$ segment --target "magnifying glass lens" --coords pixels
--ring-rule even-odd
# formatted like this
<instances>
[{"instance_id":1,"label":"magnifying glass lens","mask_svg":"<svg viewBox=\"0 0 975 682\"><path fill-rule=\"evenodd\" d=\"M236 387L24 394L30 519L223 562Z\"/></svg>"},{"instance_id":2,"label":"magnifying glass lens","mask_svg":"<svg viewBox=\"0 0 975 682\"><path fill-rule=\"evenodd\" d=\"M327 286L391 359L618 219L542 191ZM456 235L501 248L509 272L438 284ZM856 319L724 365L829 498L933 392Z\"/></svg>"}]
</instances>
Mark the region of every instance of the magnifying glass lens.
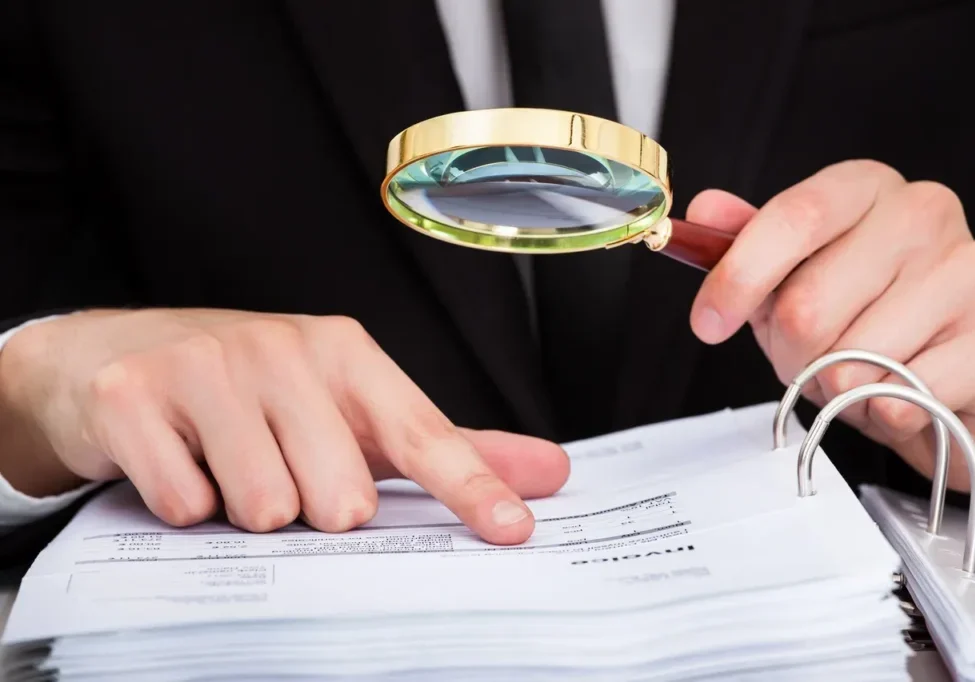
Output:
<instances>
[{"instance_id":1,"label":"magnifying glass lens","mask_svg":"<svg viewBox=\"0 0 975 682\"><path fill-rule=\"evenodd\" d=\"M616 230L648 214L666 211L667 196L661 186L649 175L626 165L588 152L537 146L484 146L442 152L411 162L396 173L388 186L391 200L416 218L435 222L441 226L492 236L518 236L543 241L583 235L596 240L601 232Z\"/></svg>"},{"instance_id":2,"label":"magnifying glass lens","mask_svg":"<svg viewBox=\"0 0 975 682\"><path fill-rule=\"evenodd\" d=\"M498 252L545 254L569 253L643 243L653 251L706 271L714 266L735 239L730 234L670 217L672 194L669 155L660 145L637 130L609 120L581 113L533 108L506 108L453 112L418 122L393 137L387 148L386 173L380 190L385 207L401 222L426 235L455 244Z\"/></svg>"}]
</instances>

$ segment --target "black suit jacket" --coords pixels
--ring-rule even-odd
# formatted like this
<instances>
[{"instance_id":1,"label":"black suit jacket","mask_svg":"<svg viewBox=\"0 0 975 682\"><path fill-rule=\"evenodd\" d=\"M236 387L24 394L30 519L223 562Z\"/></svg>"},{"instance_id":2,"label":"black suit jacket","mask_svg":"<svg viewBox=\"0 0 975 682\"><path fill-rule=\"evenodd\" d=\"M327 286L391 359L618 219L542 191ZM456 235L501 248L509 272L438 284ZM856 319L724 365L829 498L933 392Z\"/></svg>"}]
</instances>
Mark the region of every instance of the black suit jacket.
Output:
<instances>
[{"instance_id":1,"label":"black suit jacket","mask_svg":"<svg viewBox=\"0 0 975 682\"><path fill-rule=\"evenodd\" d=\"M511 258L446 245L407 230L386 213L379 198L387 142L395 133L421 119L464 108L432 0L152 2L4 0L0 21L0 320L93 306L206 306L354 316L455 423L559 437L531 336L523 293ZM888 162L911 179L935 179L955 189L969 208L975 203L975 126L967 103L975 61L975 2L958 0L680 0L660 140L675 162L676 215L704 187L723 187L757 204L832 162L863 156ZM612 394L578 398L613 402L617 428L779 398L783 389L746 330L719 347L704 347L691 334L687 316L702 274L640 248L633 248L624 346L618 353L618 389ZM866 480L904 487L909 479L897 459L837 423L824 443L851 484ZM20 534L37 544L49 536L33 527ZM2 554L15 557L13 537Z\"/></svg>"}]
</instances>

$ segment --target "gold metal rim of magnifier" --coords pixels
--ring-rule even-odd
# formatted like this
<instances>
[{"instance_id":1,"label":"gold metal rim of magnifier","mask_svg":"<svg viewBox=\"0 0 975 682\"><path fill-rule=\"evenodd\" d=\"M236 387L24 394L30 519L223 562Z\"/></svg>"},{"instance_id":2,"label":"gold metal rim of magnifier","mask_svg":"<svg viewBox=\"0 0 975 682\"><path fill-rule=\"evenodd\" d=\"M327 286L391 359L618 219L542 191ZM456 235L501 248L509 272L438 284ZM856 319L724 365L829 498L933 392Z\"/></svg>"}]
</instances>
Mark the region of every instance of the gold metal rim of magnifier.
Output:
<instances>
[{"instance_id":1,"label":"gold metal rim of magnifier","mask_svg":"<svg viewBox=\"0 0 975 682\"><path fill-rule=\"evenodd\" d=\"M385 206L400 222L426 235L467 246L495 251L561 253L606 248L643 241L654 251L665 247L670 234L670 221L666 219L672 204L671 171L667 151L655 141L634 129L614 121L585 114L558 110L523 108L500 108L449 113L416 123L396 135L388 145L385 177L381 187L381 195ZM571 236L527 237L515 227L496 228L490 225L467 223L469 229L464 229L427 218L399 201L389 190L391 182L400 170L424 158L445 152L485 146L534 146L586 152L625 165L646 174L658 185L664 196L663 204L646 213L630 212L631 219L616 227Z\"/></svg>"}]
</instances>

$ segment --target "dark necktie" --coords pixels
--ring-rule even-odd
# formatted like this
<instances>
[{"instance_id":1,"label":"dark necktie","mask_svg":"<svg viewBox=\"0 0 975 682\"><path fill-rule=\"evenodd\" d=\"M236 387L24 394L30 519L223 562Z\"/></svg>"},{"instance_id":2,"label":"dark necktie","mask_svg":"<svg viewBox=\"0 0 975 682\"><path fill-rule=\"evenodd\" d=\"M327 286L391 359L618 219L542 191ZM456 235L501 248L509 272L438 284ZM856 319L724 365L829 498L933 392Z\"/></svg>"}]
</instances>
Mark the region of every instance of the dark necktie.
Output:
<instances>
[{"instance_id":1,"label":"dark necktie","mask_svg":"<svg viewBox=\"0 0 975 682\"><path fill-rule=\"evenodd\" d=\"M531 262L536 304L539 339L546 373L564 439L573 439L604 432L610 428L617 378L616 360L628 268L629 248L533 257ZM515 106L561 109L617 120L601 1L597 0L502 0Z\"/></svg>"}]
</instances>

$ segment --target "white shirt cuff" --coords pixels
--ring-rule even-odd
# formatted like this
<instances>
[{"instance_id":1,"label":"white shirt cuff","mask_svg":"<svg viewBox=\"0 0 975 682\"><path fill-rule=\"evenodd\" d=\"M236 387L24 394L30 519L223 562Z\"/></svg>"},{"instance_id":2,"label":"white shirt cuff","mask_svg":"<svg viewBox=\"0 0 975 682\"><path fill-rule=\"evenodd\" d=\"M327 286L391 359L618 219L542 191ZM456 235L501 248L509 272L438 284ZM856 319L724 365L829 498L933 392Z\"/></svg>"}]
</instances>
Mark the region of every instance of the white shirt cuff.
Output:
<instances>
[{"instance_id":1,"label":"white shirt cuff","mask_svg":"<svg viewBox=\"0 0 975 682\"><path fill-rule=\"evenodd\" d=\"M92 482L70 491L57 495L38 498L29 496L13 488L4 477L0 474L0 531L9 530L53 514L67 507L86 493L102 484L98 482ZM61 317L61 315L52 315L30 320L0 334L0 353L9 340L19 331L31 325Z\"/></svg>"}]
</instances>

